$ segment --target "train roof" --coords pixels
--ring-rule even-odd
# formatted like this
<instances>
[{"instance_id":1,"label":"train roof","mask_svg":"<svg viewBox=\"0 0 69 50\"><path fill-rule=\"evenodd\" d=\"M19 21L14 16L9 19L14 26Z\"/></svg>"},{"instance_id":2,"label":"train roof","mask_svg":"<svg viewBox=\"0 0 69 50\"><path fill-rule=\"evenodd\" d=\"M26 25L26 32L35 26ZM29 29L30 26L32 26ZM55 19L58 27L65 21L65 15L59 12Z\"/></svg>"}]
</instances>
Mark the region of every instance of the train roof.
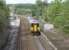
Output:
<instances>
[{"instance_id":1,"label":"train roof","mask_svg":"<svg viewBox=\"0 0 69 50\"><path fill-rule=\"evenodd\" d=\"M32 19L28 21L30 22L28 23L39 23L39 20L34 19Z\"/></svg>"},{"instance_id":2,"label":"train roof","mask_svg":"<svg viewBox=\"0 0 69 50\"><path fill-rule=\"evenodd\" d=\"M30 24L31 23L39 23L39 20L38 19L31 16L28 16L27 18Z\"/></svg>"}]
</instances>

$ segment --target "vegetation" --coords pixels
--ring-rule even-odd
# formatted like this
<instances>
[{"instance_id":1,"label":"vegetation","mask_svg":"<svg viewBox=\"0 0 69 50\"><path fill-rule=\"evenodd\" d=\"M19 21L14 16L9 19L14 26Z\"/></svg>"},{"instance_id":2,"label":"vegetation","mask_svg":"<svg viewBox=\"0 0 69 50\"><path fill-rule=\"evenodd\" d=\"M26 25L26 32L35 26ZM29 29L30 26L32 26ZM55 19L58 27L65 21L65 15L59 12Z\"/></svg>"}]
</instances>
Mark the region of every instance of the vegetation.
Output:
<instances>
[{"instance_id":1,"label":"vegetation","mask_svg":"<svg viewBox=\"0 0 69 50\"><path fill-rule=\"evenodd\" d=\"M37 4L36 5L38 6L35 8L39 11L38 14L41 12L42 12L42 15L41 15L43 19L47 22L54 24L56 28L60 29L61 30L66 33L69 33L69 5L68 7L69 3L69 0L65 0L65 2L61 2L64 0L55 0L48 4L47 2L45 3L46 2L41 2L41 0L37 0ZM42 11L39 10L43 9L42 10Z\"/></svg>"},{"instance_id":2,"label":"vegetation","mask_svg":"<svg viewBox=\"0 0 69 50\"><path fill-rule=\"evenodd\" d=\"M41 1L43 0L37 0L36 3L37 4L16 4L16 10L18 14L26 14L27 12L31 13L32 11L32 16L37 16L35 17L40 18L46 21L47 22L54 24L56 28L57 28L65 32L65 33L69 33L69 5L68 7L69 3L69 0L65 0L66 1L62 2L63 0L55 0L50 3L44 2ZM31 11L26 11L29 10Z\"/></svg>"},{"instance_id":3,"label":"vegetation","mask_svg":"<svg viewBox=\"0 0 69 50\"><path fill-rule=\"evenodd\" d=\"M18 14L22 15L26 15L27 13L31 13L32 11L31 10L34 6L34 4L15 4L16 12ZM33 6L33 7L32 8L32 6Z\"/></svg>"},{"instance_id":4,"label":"vegetation","mask_svg":"<svg viewBox=\"0 0 69 50\"><path fill-rule=\"evenodd\" d=\"M67 0L65 1L67 2L62 2L62 0L56 0L52 2L50 6L49 4L48 11L48 17L51 19L49 21L55 25L55 27L56 27L65 32L65 33L69 33L69 21L68 23L69 17L69 13L68 15L69 11L68 13L69 7L69 6L66 5L69 5L69 1Z\"/></svg>"},{"instance_id":5,"label":"vegetation","mask_svg":"<svg viewBox=\"0 0 69 50\"><path fill-rule=\"evenodd\" d=\"M14 4L16 13L16 14L23 15L27 15L28 13L32 13L31 9L33 9L34 5L35 4ZM13 5L13 4L8 4L9 7ZM32 8L32 6L33 6L33 7Z\"/></svg>"},{"instance_id":6,"label":"vegetation","mask_svg":"<svg viewBox=\"0 0 69 50\"><path fill-rule=\"evenodd\" d=\"M8 20L9 12L9 8L7 8L7 6L4 0L0 0L0 32L3 32L3 30L6 26L7 20Z\"/></svg>"},{"instance_id":7,"label":"vegetation","mask_svg":"<svg viewBox=\"0 0 69 50\"><path fill-rule=\"evenodd\" d=\"M7 28L6 30L8 23L8 19L9 13L9 9L6 4L5 1L6 0L0 0L0 48L5 42L6 38L8 34L6 32Z\"/></svg>"},{"instance_id":8,"label":"vegetation","mask_svg":"<svg viewBox=\"0 0 69 50\"><path fill-rule=\"evenodd\" d=\"M69 3L69 0L66 0L63 4L63 16L65 20L64 27L64 29L63 30L67 33L69 33L69 5L68 7Z\"/></svg>"},{"instance_id":9,"label":"vegetation","mask_svg":"<svg viewBox=\"0 0 69 50\"><path fill-rule=\"evenodd\" d=\"M34 6L32 10L32 15L34 16L38 16L36 17L41 16L42 16L42 1L41 0L37 0L35 5Z\"/></svg>"}]
</instances>

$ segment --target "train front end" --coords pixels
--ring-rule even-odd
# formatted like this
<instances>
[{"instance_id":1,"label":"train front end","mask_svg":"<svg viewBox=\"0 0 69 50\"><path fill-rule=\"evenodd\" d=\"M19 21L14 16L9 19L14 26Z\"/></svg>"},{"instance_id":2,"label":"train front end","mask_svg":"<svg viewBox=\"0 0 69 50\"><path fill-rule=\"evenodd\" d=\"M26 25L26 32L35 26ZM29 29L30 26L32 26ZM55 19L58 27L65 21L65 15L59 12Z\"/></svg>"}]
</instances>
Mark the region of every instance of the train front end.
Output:
<instances>
[{"instance_id":1,"label":"train front end","mask_svg":"<svg viewBox=\"0 0 69 50\"><path fill-rule=\"evenodd\" d=\"M31 19L30 26L30 32L33 34L31 35L37 36L41 35L40 30L40 28L39 21L34 19L32 21Z\"/></svg>"}]
</instances>

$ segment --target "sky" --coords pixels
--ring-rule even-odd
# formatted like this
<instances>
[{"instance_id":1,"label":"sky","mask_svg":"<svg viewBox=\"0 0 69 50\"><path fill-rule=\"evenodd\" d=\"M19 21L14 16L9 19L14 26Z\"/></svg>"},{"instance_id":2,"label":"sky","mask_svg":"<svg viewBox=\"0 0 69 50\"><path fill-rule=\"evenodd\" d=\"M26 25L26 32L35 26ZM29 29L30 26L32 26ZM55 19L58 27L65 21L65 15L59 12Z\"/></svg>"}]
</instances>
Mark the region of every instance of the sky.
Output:
<instances>
[{"instance_id":1,"label":"sky","mask_svg":"<svg viewBox=\"0 0 69 50\"><path fill-rule=\"evenodd\" d=\"M12 4L23 3L30 3L35 4L36 0L6 0L7 5L8 4ZM50 2L52 0L47 1Z\"/></svg>"}]
</instances>

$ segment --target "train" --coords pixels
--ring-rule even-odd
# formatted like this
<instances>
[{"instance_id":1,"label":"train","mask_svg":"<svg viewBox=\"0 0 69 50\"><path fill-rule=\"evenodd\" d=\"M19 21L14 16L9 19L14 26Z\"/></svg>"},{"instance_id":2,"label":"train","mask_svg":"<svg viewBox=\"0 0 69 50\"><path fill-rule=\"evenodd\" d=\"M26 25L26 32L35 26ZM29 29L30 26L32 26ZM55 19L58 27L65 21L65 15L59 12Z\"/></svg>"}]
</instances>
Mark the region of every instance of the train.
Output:
<instances>
[{"instance_id":1,"label":"train","mask_svg":"<svg viewBox=\"0 0 69 50\"><path fill-rule=\"evenodd\" d=\"M31 17L28 18L28 19L30 27L30 32L31 32L33 36L40 36L41 35L40 28L40 23L38 19Z\"/></svg>"}]
</instances>

